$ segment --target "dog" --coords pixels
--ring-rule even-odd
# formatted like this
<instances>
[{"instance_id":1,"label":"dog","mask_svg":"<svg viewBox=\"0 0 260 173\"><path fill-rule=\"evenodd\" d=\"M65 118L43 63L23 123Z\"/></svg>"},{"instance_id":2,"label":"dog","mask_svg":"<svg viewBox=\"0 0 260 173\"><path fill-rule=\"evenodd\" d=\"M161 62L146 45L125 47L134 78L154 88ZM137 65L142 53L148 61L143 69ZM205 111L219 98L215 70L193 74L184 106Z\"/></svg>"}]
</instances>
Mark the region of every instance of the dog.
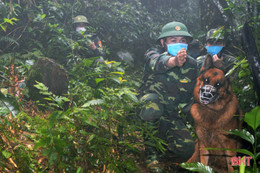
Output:
<instances>
[{"instance_id":1,"label":"dog","mask_svg":"<svg viewBox=\"0 0 260 173\"><path fill-rule=\"evenodd\" d=\"M235 136L229 135L225 130L241 129L240 116L233 116L236 114L241 114L238 108L238 101L235 95L232 91L229 80L225 76L224 72L213 65L213 61L211 56L207 55L200 71L200 75L197 79L196 85L194 89L194 98L195 102L192 106L190 111L194 121L195 131L198 139L196 144L194 153L188 162L200 162L213 168L217 172L221 173L230 172L234 170L231 164L231 158L236 156L236 152L228 150L207 150L203 148L230 148L235 149L239 148L239 143Z\"/></svg>"}]
</instances>

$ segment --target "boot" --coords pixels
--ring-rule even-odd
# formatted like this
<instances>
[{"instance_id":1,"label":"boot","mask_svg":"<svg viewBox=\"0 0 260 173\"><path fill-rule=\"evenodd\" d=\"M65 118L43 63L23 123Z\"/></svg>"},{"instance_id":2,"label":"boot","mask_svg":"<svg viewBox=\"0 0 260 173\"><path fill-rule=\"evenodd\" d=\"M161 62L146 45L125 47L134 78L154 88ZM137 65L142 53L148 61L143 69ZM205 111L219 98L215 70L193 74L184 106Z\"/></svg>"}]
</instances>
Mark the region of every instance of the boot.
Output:
<instances>
[{"instance_id":1,"label":"boot","mask_svg":"<svg viewBox=\"0 0 260 173\"><path fill-rule=\"evenodd\" d=\"M162 169L158 159L158 152L154 146L152 146L153 142L154 143L149 136L145 136L145 140L144 138L146 144L145 145L145 162L147 166L148 172L151 173L161 173L162 171ZM153 122L147 122L147 129L145 130L154 130L152 131L159 129L157 128L156 127L157 123ZM149 145L150 143L151 145Z\"/></svg>"},{"instance_id":2,"label":"boot","mask_svg":"<svg viewBox=\"0 0 260 173\"><path fill-rule=\"evenodd\" d=\"M145 160L146 158L145 162L147 166L148 172L153 173L161 173L162 171L162 169L157 157L156 149L150 146L146 146L145 153Z\"/></svg>"}]
</instances>

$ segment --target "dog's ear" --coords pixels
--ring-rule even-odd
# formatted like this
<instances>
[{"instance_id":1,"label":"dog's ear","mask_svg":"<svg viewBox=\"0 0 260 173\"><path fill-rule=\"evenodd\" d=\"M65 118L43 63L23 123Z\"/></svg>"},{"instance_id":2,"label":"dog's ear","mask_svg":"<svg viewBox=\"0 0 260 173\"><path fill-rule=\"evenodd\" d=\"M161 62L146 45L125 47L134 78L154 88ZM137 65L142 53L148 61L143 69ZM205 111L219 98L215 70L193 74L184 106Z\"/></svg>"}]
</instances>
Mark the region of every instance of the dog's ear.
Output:
<instances>
[{"instance_id":1,"label":"dog's ear","mask_svg":"<svg viewBox=\"0 0 260 173\"><path fill-rule=\"evenodd\" d=\"M207 69L214 67L213 63L213 59L211 55L209 54L207 54L205 59L200 70L201 74L203 71L209 70Z\"/></svg>"}]
</instances>

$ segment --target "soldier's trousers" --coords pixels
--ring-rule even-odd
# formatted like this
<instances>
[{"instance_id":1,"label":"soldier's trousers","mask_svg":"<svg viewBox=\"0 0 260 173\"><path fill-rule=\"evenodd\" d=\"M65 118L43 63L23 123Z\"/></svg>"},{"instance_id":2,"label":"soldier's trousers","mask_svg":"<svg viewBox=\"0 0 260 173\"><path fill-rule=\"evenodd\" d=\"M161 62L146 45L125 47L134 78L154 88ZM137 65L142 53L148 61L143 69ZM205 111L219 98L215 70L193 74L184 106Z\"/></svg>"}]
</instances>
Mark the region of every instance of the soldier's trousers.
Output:
<instances>
[{"instance_id":1,"label":"soldier's trousers","mask_svg":"<svg viewBox=\"0 0 260 173\"><path fill-rule=\"evenodd\" d=\"M186 123L183 118L178 115L178 111L169 113L165 110L165 106L160 98L158 94L153 93L149 93L141 97L140 101L144 102L139 115L143 121L158 122L158 136L166 142L168 146L167 149L170 155L177 159L175 160L180 160L180 162L184 162L188 160L192 155L195 147L195 143L188 128L187 129Z\"/></svg>"}]
</instances>

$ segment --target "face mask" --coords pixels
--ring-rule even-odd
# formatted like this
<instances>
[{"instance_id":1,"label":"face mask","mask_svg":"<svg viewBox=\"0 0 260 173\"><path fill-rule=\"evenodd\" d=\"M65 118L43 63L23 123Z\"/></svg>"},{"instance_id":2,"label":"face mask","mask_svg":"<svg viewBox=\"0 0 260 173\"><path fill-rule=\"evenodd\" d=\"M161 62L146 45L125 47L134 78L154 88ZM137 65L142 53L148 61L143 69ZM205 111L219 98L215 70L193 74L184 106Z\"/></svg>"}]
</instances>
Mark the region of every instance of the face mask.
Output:
<instances>
[{"instance_id":1,"label":"face mask","mask_svg":"<svg viewBox=\"0 0 260 173\"><path fill-rule=\"evenodd\" d=\"M223 46L206 46L207 52L211 54L212 55L216 55L217 54L222 50Z\"/></svg>"},{"instance_id":2,"label":"face mask","mask_svg":"<svg viewBox=\"0 0 260 173\"><path fill-rule=\"evenodd\" d=\"M86 29L85 27L77 27L76 30L78 33L81 33L83 30L85 33Z\"/></svg>"},{"instance_id":3,"label":"face mask","mask_svg":"<svg viewBox=\"0 0 260 173\"><path fill-rule=\"evenodd\" d=\"M174 44L167 44L168 52L170 55L176 56L179 51L183 48L185 48L185 50L187 50L188 44L181 43L178 43Z\"/></svg>"}]
</instances>

